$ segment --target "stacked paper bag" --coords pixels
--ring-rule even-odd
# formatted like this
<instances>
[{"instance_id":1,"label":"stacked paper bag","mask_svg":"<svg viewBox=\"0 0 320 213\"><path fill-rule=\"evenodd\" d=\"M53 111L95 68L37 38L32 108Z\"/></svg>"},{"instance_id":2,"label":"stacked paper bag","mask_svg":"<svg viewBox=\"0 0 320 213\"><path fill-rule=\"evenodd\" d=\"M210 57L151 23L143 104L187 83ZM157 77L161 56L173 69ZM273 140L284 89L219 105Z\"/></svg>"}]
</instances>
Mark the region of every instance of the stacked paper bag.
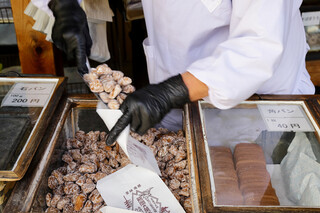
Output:
<instances>
[{"instance_id":1,"label":"stacked paper bag","mask_svg":"<svg viewBox=\"0 0 320 213\"><path fill-rule=\"evenodd\" d=\"M280 165L283 178L285 180L285 187L287 191L287 195L289 199L298 205L307 206L320 206L320 164L317 162L310 143L308 139L304 133L296 133L296 135L288 149L288 153L282 161Z\"/></svg>"}]
</instances>

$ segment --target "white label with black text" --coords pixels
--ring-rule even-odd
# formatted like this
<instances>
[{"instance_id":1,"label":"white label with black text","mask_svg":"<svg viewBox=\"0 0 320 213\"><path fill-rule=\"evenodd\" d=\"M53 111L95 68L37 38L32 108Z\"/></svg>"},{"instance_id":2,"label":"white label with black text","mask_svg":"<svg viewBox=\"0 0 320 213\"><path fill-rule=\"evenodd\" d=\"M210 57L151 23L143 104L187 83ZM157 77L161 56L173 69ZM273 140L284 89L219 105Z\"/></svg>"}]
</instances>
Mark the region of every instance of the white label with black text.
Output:
<instances>
[{"instance_id":1,"label":"white label with black text","mask_svg":"<svg viewBox=\"0 0 320 213\"><path fill-rule=\"evenodd\" d=\"M305 114L301 106L297 105L258 105L258 107L262 117L264 120L267 127L268 131L282 131L287 132L292 131L296 132L297 131L315 131L311 124L309 120Z\"/></svg>"},{"instance_id":2,"label":"white label with black text","mask_svg":"<svg viewBox=\"0 0 320 213\"><path fill-rule=\"evenodd\" d=\"M9 106L30 107L43 107L47 102L54 88L55 84L53 83L15 83L5 97L2 102L1 106Z\"/></svg>"}]
</instances>

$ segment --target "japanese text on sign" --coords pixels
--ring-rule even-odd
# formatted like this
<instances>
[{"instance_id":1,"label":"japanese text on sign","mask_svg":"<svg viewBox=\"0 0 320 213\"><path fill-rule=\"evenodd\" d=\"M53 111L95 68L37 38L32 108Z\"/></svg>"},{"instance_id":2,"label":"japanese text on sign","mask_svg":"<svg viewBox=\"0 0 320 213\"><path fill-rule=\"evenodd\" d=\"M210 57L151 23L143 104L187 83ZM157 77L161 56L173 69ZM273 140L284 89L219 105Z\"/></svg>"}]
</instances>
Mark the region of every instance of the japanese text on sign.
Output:
<instances>
[{"instance_id":1,"label":"japanese text on sign","mask_svg":"<svg viewBox=\"0 0 320 213\"><path fill-rule=\"evenodd\" d=\"M314 130L308 119L302 109L301 106L297 105L258 105L259 110L262 116L269 131L287 131L285 132L292 131L314 131Z\"/></svg>"},{"instance_id":2,"label":"japanese text on sign","mask_svg":"<svg viewBox=\"0 0 320 213\"><path fill-rule=\"evenodd\" d=\"M317 12L306 12L302 13L302 18L304 26L310 26L319 25L320 23L320 11L315 11Z\"/></svg>"},{"instance_id":3,"label":"japanese text on sign","mask_svg":"<svg viewBox=\"0 0 320 213\"><path fill-rule=\"evenodd\" d=\"M54 83L17 83L12 86L12 87L3 100L1 106L9 106L30 107L43 107L47 102L47 101L51 95L52 92L55 85Z\"/></svg>"}]
</instances>

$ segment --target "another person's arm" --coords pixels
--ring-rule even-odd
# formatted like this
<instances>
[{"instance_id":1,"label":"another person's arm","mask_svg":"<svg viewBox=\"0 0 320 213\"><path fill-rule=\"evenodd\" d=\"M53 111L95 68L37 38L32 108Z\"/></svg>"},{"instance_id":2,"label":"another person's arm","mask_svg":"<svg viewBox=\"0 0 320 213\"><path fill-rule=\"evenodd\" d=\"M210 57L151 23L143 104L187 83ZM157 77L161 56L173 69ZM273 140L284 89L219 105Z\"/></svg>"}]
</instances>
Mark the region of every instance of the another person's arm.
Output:
<instances>
[{"instance_id":1,"label":"another person's arm","mask_svg":"<svg viewBox=\"0 0 320 213\"><path fill-rule=\"evenodd\" d=\"M77 0L51 0L49 3L49 7L52 11L55 18L55 22L52 31L52 39L55 45L66 53L68 59L76 61L77 67L80 74L82 75L88 72L86 64L86 57L90 55L90 50L92 45L92 41L90 36L89 31L86 15L82 8L80 6Z\"/></svg>"}]
</instances>

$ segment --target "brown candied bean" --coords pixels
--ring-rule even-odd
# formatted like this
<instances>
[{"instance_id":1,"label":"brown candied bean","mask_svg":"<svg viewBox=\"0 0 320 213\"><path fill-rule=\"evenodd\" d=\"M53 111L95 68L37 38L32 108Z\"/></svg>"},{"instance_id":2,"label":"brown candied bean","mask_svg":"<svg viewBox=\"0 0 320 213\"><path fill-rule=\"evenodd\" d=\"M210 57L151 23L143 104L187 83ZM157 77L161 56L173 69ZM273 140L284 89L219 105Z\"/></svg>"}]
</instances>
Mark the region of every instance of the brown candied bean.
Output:
<instances>
[{"instance_id":1,"label":"brown candied bean","mask_svg":"<svg viewBox=\"0 0 320 213\"><path fill-rule=\"evenodd\" d=\"M186 152L184 151L179 150L175 156L175 162L180 162L180 161L185 159L186 157Z\"/></svg>"},{"instance_id":2,"label":"brown candied bean","mask_svg":"<svg viewBox=\"0 0 320 213\"><path fill-rule=\"evenodd\" d=\"M163 157L168 154L168 146L163 146L158 152L158 156L162 158Z\"/></svg>"},{"instance_id":3,"label":"brown candied bean","mask_svg":"<svg viewBox=\"0 0 320 213\"><path fill-rule=\"evenodd\" d=\"M58 171L64 175L68 174L67 173L67 168L64 166L60 167L56 170Z\"/></svg>"},{"instance_id":4,"label":"brown candied bean","mask_svg":"<svg viewBox=\"0 0 320 213\"><path fill-rule=\"evenodd\" d=\"M101 64L96 67L96 72L99 76L107 74L111 74L112 73L112 69L106 64Z\"/></svg>"},{"instance_id":5,"label":"brown candied bean","mask_svg":"<svg viewBox=\"0 0 320 213\"><path fill-rule=\"evenodd\" d=\"M174 157L174 155L170 153L167 154L162 158L163 162L167 162L173 159Z\"/></svg>"},{"instance_id":6,"label":"brown candied bean","mask_svg":"<svg viewBox=\"0 0 320 213\"><path fill-rule=\"evenodd\" d=\"M132 83L132 79L128 77L123 77L118 80L119 85L124 86L126 86Z\"/></svg>"},{"instance_id":7,"label":"brown candied bean","mask_svg":"<svg viewBox=\"0 0 320 213\"><path fill-rule=\"evenodd\" d=\"M96 212L97 211L102 207L103 203L94 203L93 206L93 211Z\"/></svg>"},{"instance_id":8,"label":"brown candied bean","mask_svg":"<svg viewBox=\"0 0 320 213\"><path fill-rule=\"evenodd\" d=\"M100 131L91 131L86 134L86 135L89 140L94 141L98 141L100 135Z\"/></svg>"},{"instance_id":9,"label":"brown candied bean","mask_svg":"<svg viewBox=\"0 0 320 213\"><path fill-rule=\"evenodd\" d=\"M164 162L158 161L158 165L160 170L164 170L166 166L166 163Z\"/></svg>"},{"instance_id":10,"label":"brown candied bean","mask_svg":"<svg viewBox=\"0 0 320 213\"><path fill-rule=\"evenodd\" d=\"M81 186L82 191L87 194L91 192L95 189L95 185L93 181L89 178L87 178L86 183Z\"/></svg>"},{"instance_id":11,"label":"brown candied bean","mask_svg":"<svg viewBox=\"0 0 320 213\"><path fill-rule=\"evenodd\" d=\"M116 99L120 106L123 102L125 100L123 99L118 95L116 98Z\"/></svg>"},{"instance_id":12,"label":"brown candied bean","mask_svg":"<svg viewBox=\"0 0 320 213\"><path fill-rule=\"evenodd\" d=\"M99 93L104 91L103 85L102 84L100 80L99 79L95 79L94 81L89 82L89 87L91 91L91 92L95 93Z\"/></svg>"},{"instance_id":13,"label":"brown candied bean","mask_svg":"<svg viewBox=\"0 0 320 213\"><path fill-rule=\"evenodd\" d=\"M78 180L81 175L79 172L75 172L73 173L69 173L67 174L63 177L64 181L69 182L73 182Z\"/></svg>"},{"instance_id":14,"label":"brown candied bean","mask_svg":"<svg viewBox=\"0 0 320 213\"><path fill-rule=\"evenodd\" d=\"M73 210L74 208L72 203L68 203L64 206L63 211L63 213L73 213Z\"/></svg>"},{"instance_id":15,"label":"brown candied bean","mask_svg":"<svg viewBox=\"0 0 320 213\"><path fill-rule=\"evenodd\" d=\"M76 179L76 184L79 184L77 185L82 186L85 182L86 184L86 177L82 175L82 176L79 177L77 181Z\"/></svg>"},{"instance_id":16,"label":"brown candied bean","mask_svg":"<svg viewBox=\"0 0 320 213\"><path fill-rule=\"evenodd\" d=\"M80 153L80 149L71 149L73 150L69 150L69 153L72 157L74 161L80 162L82 157L82 154Z\"/></svg>"},{"instance_id":17,"label":"brown candied bean","mask_svg":"<svg viewBox=\"0 0 320 213\"><path fill-rule=\"evenodd\" d=\"M142 141L142 136L137 133L130 131L130 135L135 139L139 141Z\"/></svg>"},{"instance_id":18,"label":"brown candied bean","mask_svg":"<svg viewBox=\"0 0 320 213\"><path fill-rule=\"evenodd\" d=\"M186 169L182 170L183 174L188 175L189 174L188 165L186 165Z\"/></svg>"},{"instance_id":19,"label":"brown candied bean","mask_svg":"<svg viewBox=\"0 0 320 213\"><path fill-rule=\"evenodd\" d=\"M169 188L173 190L178 189L180 186L180 181L176 179L173 179L169 181Z\"/></svg>"},{"instance_id":20,"label":"brown candied bean","mask_svg":"<svg viewBox=\"0 0 320 213\"><path fill-rule=\"evenodd\" d=\"M172 176L174 174L175 170L175 168L173 167L167 167L165 170L166 174L170 176Z\"/></svg>"},{"instance_id":21,"label":"brown candied bean","mask_svg":"<svg viewBox=\"0 0 320 213\"><path fill-rule=\"evenodd\" d=\"M48 185L50 189L55 189L59 184L58 180L53 176L49 176L48 181Z\"/></svg>"},{"instance_id":22,"label":"brown candied bean","mask_svg":"<svg viewBox=\"0 0 320 213\"><path fill-rule=\"evenodd\" d=\"M183 160L179 162L174 164L174 168L177 170L182 170L186 167L187 163L187 160Z\"/></svg>"},{"instance_id":23,"label":"brown candied bean","mask_svg":"<svg viewBox=\"0 0 320 213\"><path fill-rule=\"evenodd\" d=\"M187 178L185 174L184 175L182 171L176 171L173 175L174 179L175 178L181 182L185 182Z\"/></svg>"},{"instance_id":24,"label":"brown candied bean","mask_svg":"<svg viewBox=\"0 0 320 213\"><path fill-rule=\"evenodd\" d=\"M166 167L173 167L175 163L173 158L172 160L168 161Z\"/></svg>"},{"instance_id":25,"label":"brown candied bean","mask_svg":"<svg viewBox=\"0 0 320 213\"><path fill-rule=\"evenodd\" d=\"M107 133L103 131L101 132L100 133L100 141L102 142L106 140Z\"/></svg>"},{"instance_id":26,"label":"brown candied bean","mask_svg":"<svg viewBox=\"0 0 320 213\"><path fill-rule=\"evenodd\" d=\"M82 210L81 209L81 213L88 213L92 212L93 208L93 205L91 201L89 200L87 200Z\"/></svg>"},{"instance_id":27,"label":"brown candied bean","mask_svg":"<svg viewBox=\"0 0 320 213\"><path fill-rule=\"evenodd\" d=\"M112 74L105 74L101 76L100 75L100 79L102 82L107 81L114 81Z\"/></svg>"},{"instance_id":28,"label":"brown candied bean","mask_svg":"<svg viewBox=\"0 0 320 213\"><path fill-rule=\"evenodd\" d=\"M97 142L98 148L104 150L104 151L108 151L112 150L112 147L111 146L107 146L105 142L105 138L104 141L101 141Z\"/></svg>"},{"instance_id":29,"label":"brown candied bean","mask_svg":"<svg viewBox=\"0 0 320 213\"><path fill-rule=\"evenodd\" d=\"M125 100L127 96L127 94L123 93L121 93L118 95L120 99L121 98L123 100Z\"/></svg>"},{"instance_id":30,"label":"brown candied bean","mask_svg":"<svg viewBox=\"0 0 320 213\"><path fill-rule=\"evenodd\" d=\"M51 206L52 194L51 193L47 193L45 199L46 199L46 203L47 207L50 207Z\"/></svg>"},{"instance_id":31,"label":"brown candied bean","mask_svg":"<svg viewBox=\"0 0 320 213\"><path fill-rule=\"evenodd\" d=\"M59 213L60 212L59 209L52 207L50 207L46 209L45 213Z\"/></svg>"},{"instance_id":32,"label":"brown candied bean","mask_svg":"<svg viewBox=\"0 0 320 213\"><path fill-rule=\"evenodd\" d=\"M53 207L56 207L57 204L61 198L61 195L59 195L55 194L55 196L54 194L51 200L51 205L49 206Z\"/></svg>"},{"instance_id":33,"label":"brown candied bean","mask_svg":"<svg viewBox=\"0 0 320 213\"><path fill-rule=\"evenodd\" d=\"M89 157L90 161L96 165L99 163L99 159L97 155L94 153L90 154Z\"/></svg>"},{"instance_id":34,"label":"brown candied bean","mask_svg":"<svg viewBox=\"0 0 320 213\"><path fill-rule=\"evenodd\" d=\"M74 207L74 211L80 211L82 208L87 199L87 196L84 194L78 194L75 198L73 202Z\"/></svg>"},{"instance_id":35,"label":"brown candied bean","mask_svg":"<svg viewBox=\"0 0 320 213\"><path fill-rule=\"evenodd\" d=\"M120 105L120 104L117 100L113 99L111 99L108 103L108 107L111 109L119 109Z\"/></svg>"},{"instance_id":36,"label":"brown candied bean","mask_svg":"<svg viewBox=\"0 0 320 213\"><path fill-rule=\"evenodd\" d=\"M178 138L183 138L181 139L185 140L184 133L182 130L178 130L177 133L176 133Z\"/></svg>"},{"instance_id":37,"label":"brown candied bean","mask_svg":"<svg viewBox=\"0 0 320 213\"><path fill-rule=\"evenodd\" d=\"M85 141L85 137L86 135L84 131L80 130L75 133L75 138L81 142L84 142Z\"/></svg>"},{"instance_id":38,"label":"brown candied bean","mask_svg":"<svg viewBox=\"0 0 320 213\"><path fill-rule=\"evenodd\" d=\"M147 146L151 146L153 143L155 139L155 134L152 132L148 131L147 134L144 134L141 139L142 139L142 140Z\"/></svg>"},{"instance_id":39,"label":"brown candied bean","mask_svg":"<svg viewBox=\"0 0 320 213\"><path fill-rule=\"evenodd\" d=\"M88 162L88 163L80 165L79 170L81 173L92 173L97 171L97 165L91 162Z\"/></svg>"},{"instance_id":40,"label":"brown candied bean","mask_svg":"<svg viewBox=\"0 0 320 213\"><path fill-rule=\"evenodd\" d=\"M107 174L107 175L111 174L115 171L110 165L100 164L100 168L102 172Z\"/></svg>"},{"instance_id":41,"label":"brown candied bean","mask_svg":"<svg viewBox=\"0 0 320 213\"><path fill-rule=\"evenodd\" d=\"M71 144L72 148L78 149L82 147L83 145L83 143L75 138L71 138L73 139L68 139ZM70 147L69 149L71 149Z\"/></svg>"},{"instance_id":42,"label":"brown candied bean","mask_svg":"<svg viewBox=\"0 0 320 213\"><path fill-rule=\"evenodd\" d=\"M105 177L106 175L107 177L107 174L100 171L96 172L98 173L92 174L91 175L91 176L95 183L99 180Z\"/></svg>"},{"instance_id":43,"label":"brown candied bean","mask_svg":"<svg viewBox=\"0 0 320 213\"><path fill-rule=\"evenodd\" d=\"M174 155L177 155L178 151L178 149L175 145L171 145L169 149L169 152Z\"/></svg>"},{"instance_id":44,"label":"brown candied bean","mask_svg":"<svg viewBox=\"0 0 320 213\"><path fill-rule=\"evenodd\" d=\"M124 76L124 73L120 71L114 70L112 72L113 79L116 81L117 81Z\"/></svg>"},{"instance_id":45,"label":"brown candied bean","mask_svg":"<svg viewBox=\"0 0 320 213\"><path fill-rule=\"evenodd\" d=\"M154 156L156 156L158 151L157 147L154 145L150 145L149 147L153 153Z\"/></svg>"},{"instance_id":46,"label":"brown candied bean","mask_svg":"<svg viewBox=\"0 0 320 213\"><path fill-rule=\"evenodd\" d=\"M59 184L63 184L64 182L63 178L63 174L61 172L57 170L53 170L51 174L53 176L56 178Z\"/></svg>"},{"instance_id":47,"label":"brown candied bean","mask_svg":"<svg viewBox=\"0 0 320 213\"><path fill-rule=\"evenodd\" d=\"M99 96L104 103L108 103L111 99L109 98L109 94L105 92L101 92L100 91Z\"/></svg>"},{"instance_id":48,"label":"brown candied bean","mask_svg":"<svg viewBox=\"0 0 320 213\"><path fill-rule=\"evenodd\" d=\"M131 160L130 162L129 158L126 157L122 157L120 161L120 165L121 167L125 167L127 165L131 163Z\"/></svg>"},{"instance_id":49,"label":"brown candied bean","mask_svg":"<svg viewBox=\"0 0 320 213\"><path fill-rule=\"evenodd\" d=\"M66 197L62 197L58 202L57 204L57 208L60 210L62 210L66 204L70 203L70 199Z\"/></svg>"},{"instance_id":50,"label":"brown candied bean","mask_svg":"<svg viewBox=\"0 0 320 213\"><path fill-rule=\"evenodd\" d=\"M90 160L90 154L84 154L83 156L82 154L81 163L87 164L86 163L92 162Z\"/></svg>"},{"instance_id":51,"label":"brown candied bean","mask_svg":"<svg viewBox=\"0 0 320 213\"><path fill-rule=\"evenodd\" d=\"M127 94L132 93L135 91L135 87L132 85L127 85L122 88L122 92Z\"/></svg>"},{"instance_id":52,"label":"brown candied bean","mask_svg":"<svg viewBox=\"0 0 320 213\"><path fill-rule=\"evenodd\" d=\"M189 188L190 186L188 182L181 182L181 188Z\"/></svg>"},{"instance_id":53,"label":"brown candied bean","mask_svg":"<svg viewBox=\"0 0 320 213\"><path fill-rule=\"evenodd\" d=\"M79 186L76 184L72 182L67 182L66 184L65 182L64 190L65 194L79 194L80 190Z\"/></svg>"},{"instance_id":54,"label":"brown candied bean","mask_svg":"<svg viewBox=\"0 0 320 213\"><path fill-rule=\"evenodd\" d=\"M118 161L113 157L110 157L109 160L109 165L114 168L117 168L119 165Z\"/></svg>"},{"instance_id":55,"label":"brown candied bean","mask_svg":"<svg viewBox=\"0 0 320 213\"><path fill-rule=\"evenodd\" d=\"M183 188L179 191L179 195L186 196L184 197L189 197L190 196L189 189L190 188Z\"/></svg>"},{"instance_id":56,"label":"brown candied bean","mask_svg":"<svg viewBox=\"0 0 320 213\"><path fill-rule=\"evenodd\" d=\"M105 92L107 93L111 93L117 84L116 82L112 80L113 81L104 81L102 82L104 89Z\"/></svg>"},{"instance_id":57,"label":"brown candied bean","mask_svg":"<svg viewBox=\"0 0 320 213\"><path fill-rule=\"evenodd\" d=\"M114 159L117 154L117 152L112 150L106 152L107 156L108 159L112 157L113 157Z\"/></svg>"},{"instance_id":58,"label":"brown candied bean","mask_svg":"<svg viewBox=\"0 0 320 213\"><path fill-rule=\"evenodd\" d=\"M99 161L104 161L102 160L106 159L107 155L107 153L101 149L97 149L99 150L96 150L95 154L96 154Z\"/></svg>"},{"instance_id":59,"label":"brown candied bean","mask_svg":"<svg viewBox=\"0 0 320 213\"><path fill-rule=\"evenodd\" d=\"M89 72L89 73L83 75L83 77L84 81L89 82L87 83L92 82L98 79L98 75L97 74L93 72Z\"/></svg>"},{"instance_id":60,"label":"brown candied bean","mask_svg":"<svg viewBox=\"0 0 320 213\"><path fill-rule=\"evenodd\" d=\"M98 149L98 144L96 142L92 142L94 143L91 143L90 147L92 151L97 151Z\"/></svg>"},{"instance_id":61,"label":"brown candied bean","mask_svg":"<svg viewBox=\"0 0 320 213\"><path fill-rule=\"evenodd\" d=\"M164 145L171 145L173 143L174 139L174 137L169 135L163 135L160 140Z\"/></svg>"},{"instance_id":62,"label":"brown candied bean","mask_svg":"<svg viewBox=\"0 0 320 213\"><path fill-rule=\"evenodd\" d=\"M63 154L62 159L64 162L68 163L68 164L72 162L73 160L72 156L68 153L64 153L66 154Z\"/></svg>"},{"instance_id":63,"label":"brown candied bean","mask_svg":"<svg viewBox=\"0 0 320 213\"><path fill-rule=\"evenodd\" d=\"M161 178L162 178L165 179L163 178L168 178L168 174L166 172L162 170L160 170L161 174Z\"/></svg>"},{"instance_id":64,"label":"brown candied bean","mask_svg":"<svg viewBox=\"0 0 320 213\"><path fill-rule=\"evenodd\" d=\"M70 173L75 172L77 170L78 166L79 165L75 162L70 162L67 167L67 172Z\"/></svg>"},{"instance_id":65,"label":"brown candied bean","mask_svg":"<svg viewBox=\"0 0 320 213\"><path fill-rule=\"evenodd\" d=\"M184 210L185 208L186 213L191 213L193 209L192 208L192 201L190 197L186 199L185 200L183 204Z\"/></svg>"},{"instance_id":66,"label":"brown candied bean","mask_svg":"<svg viewBox=\"0 0 320 213\"><path fill-rule=\"evenodd\" d=\"M103 202L103 199L99 193L97 189L96 189L89 195L89 199L93 202L91 203L99 203Z\"/></svg>"},{"instance_id":67,"label":"brown candied bean","mask_svg":"<svg viewBox=\"0 0 320 213\"><path fill-rule=\"evenodd\" d=\"M53 194L64 195L64 186L63 185L59 185L54 189L53 190Z\"/></svg>"}]
</instances>

